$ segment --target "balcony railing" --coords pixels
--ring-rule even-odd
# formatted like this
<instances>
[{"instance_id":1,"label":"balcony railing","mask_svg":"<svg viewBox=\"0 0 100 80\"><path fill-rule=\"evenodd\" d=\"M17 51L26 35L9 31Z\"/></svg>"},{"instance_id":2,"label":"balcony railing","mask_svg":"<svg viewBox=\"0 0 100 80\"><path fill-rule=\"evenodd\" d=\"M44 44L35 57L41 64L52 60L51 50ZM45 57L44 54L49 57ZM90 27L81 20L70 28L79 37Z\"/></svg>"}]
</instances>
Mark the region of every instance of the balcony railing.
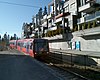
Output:
<instances>
[{"instance_id":1,"label":"balcony railing","mask_svg":"<svg viewBox=\"0 0 100 80\"><path fill-rule=\"evenodd\" d=\"M87 0L86 3L98 3L99 5L100 1L100 0Z\"/></svg>"},{"instance_id":2,"label":"balcony railing","mask_svg":"<svg viewBox=\"0 0 100 80\"><path fill-rule=\"evenodd\" d=\"M82 24L80 23L88 22L94 20L98 18L100 18L100 11L96 11L94 14L88 15L84 17L84 21L82 18L77 19L77 24ZM83 21L82 22L82 20L83 20Z\"/></svg>"},{"instance_id":3,"label":"balcony railing","mask_svg":"<svg viewBox=\"0 0 100 80\"><path fill-rule=\"evenodd\" d=\"M81 20L79 19L77 19L77 24L80 24L81 22Z\"/></svg>"},{"instance_id":4,"label":"balcony railing","mask_svg":"<svg viewBox=\"0 0 100 80\"><path fill-rule=\"evenodd\" d=\"M95 14L92 14L85 17L86 22L94 19L95 18Z\"/></svg>"},{"instance_id":5,"label":"balcony railing","mask_svg":"<svg viewBox=\"0 0 100 80\"><path fill-rule=\"evenodd\" d=\"M96 3L100 4L100 0L95 0L95 4Z\"/></svg>"},{"instance_id":6,"label":"balcony railing","mask_svg":"<svg viewBox=\"0 0 100 80\"><path fill-rule=\"evenodd\" d=\"M100 17L100 11L98 11L95 13L96 17L96 18Z\"/></svg>"},{"instance_id":7,"label":"balcony railing","mask_svg":"<svg viewBox=\"0 0 100 80\"><path fill-rule=\"evenodd\" d=\"M88 20L89 21L93 20L100 17L100 11L99 11L95 12L95 13L85 17L87 23Z\"/></svg>"}]
</instances>

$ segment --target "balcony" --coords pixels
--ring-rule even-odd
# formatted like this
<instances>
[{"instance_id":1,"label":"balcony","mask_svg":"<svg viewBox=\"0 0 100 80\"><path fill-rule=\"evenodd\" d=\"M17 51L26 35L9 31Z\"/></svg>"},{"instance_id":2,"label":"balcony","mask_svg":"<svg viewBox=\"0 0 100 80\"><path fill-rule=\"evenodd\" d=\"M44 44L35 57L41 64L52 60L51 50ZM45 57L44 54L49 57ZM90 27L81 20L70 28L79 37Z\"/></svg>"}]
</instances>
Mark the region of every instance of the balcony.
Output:
<instances>
[{"instance_id":1,"label":"balcony","mask_svg":"<svg viewBox=\"0 0 100 80\"><path fill-rule=\"evenodd\" d=\"M77 19L77 24L79 24L84 23L85 19L84 17Z\"/></svg>"},{"instance_id":2,"label":"balcony","mask_svg":"<svg viewBox=\"0 0 100 80\"><path fill-rule=\"evenodd\" d=\"M89 3L88 3L80 7L79 8L79 12L89 13L90 12L94 10L96 8L92 7L93 6Z\"/></svg>"},{"instance_id":3,"label":"balcony","mask_svg":"<svg viewBox=\"0 0 100 80\"><path fill-rule=\"evenodd\" d=\"M44 18L42 19L47 19L47 15L46 15L42 17Z\"/></svg>"},{"instance_id":4,"label":"balcony","mask_svg":"<svg viewBox=\"0 0 100 80\"><path fill-rule=\"evenodd\" d=\"M58 28L56 26L52 26L48 28L48 31L56 30Z\"/></svg>"},{"instance_id":5,"label":"balcony","mask_svg":"<svg viewBox=\"0 0 100 80\"><path fill-rule=\"evenodd\" d=\"M56 23L54 24L58 23L62 21L62 17L61 17L57 19L56 19L54 23Z\"/></svg>"},{"instance_id":6,"label":"balcony","mask_svg":"<svg viewBox=\"0 0 100 80\"><path fill-rule=\"evenodd\" d=\"M86 36L95 35L99 35L100 33L100 26L98 27L93 28L82 30L71 33L75 36Z\"/></svg>"},{"instance_id":7,"label":"balcony","mask_svg":"<svg viewBox=\"0 0 100 80\"><path fill-rule=\"evenodd\" d=\"M100 19L100 11L96 11L95 13L88 15L85 16L85 17L77 19L77 24L81 24L82 23L87 22L98 19L99 17Z\"/></svg>"},{"instance_id":8,"label":"balcony","mask_svg":"<svg viewBox=\"0 0 100 80\"><path fill-rule=\"evenodd\" d=\"M63 17L70 15L70 13L68 12L64 12L66 13L61 13L54 17L57 19Z\"/></svg>"},{"instance_id":9,"label":"balcony","mask_svg":"<svg viewBox=\"0 0 100 80\"><path fill-rule=\"evenodd\" d=\"M86 16L85 19L86 22L94 20L98 18L100 18L100 11L98 11L93 14Z\"/></svg>"},{"instance_id":10,"label":"balcony","mask_svg":"<svg viewBox=\"0 0 100 80\"><path fill-rule=\"evenodd\" d=\"M44 27L47 27L47 22L45 22L41 25Z\"/></svg>"},{"instance_id":11,"label":"balcony","mask_svg":"<svg viewBox=\"0 0 100 80\"><path fill-rule=\"evenodd\" d=\"M88 13L92 12L94 10L95 12L95 8L100 7L100 0L88 0L85 2L87 3L79 7L79 12L83 12Z\"/></svg>"},{"instance_id":12,"label":"balcony","mask_svg":"<svg viewBox=\"0 0 100 80\"><path fill-rule=\"evenodd\" d=\"M100 17L100 11L97 11L96 14L96 18Z\"/></svg>"},{"instance_id":13,"label":"balcony","mask_svg":"<svg viewBox=\"0 0 100 80\"><path fill-rule=\"evenodd\" d=\"M53 14L54 13L50 13L47 17L47 19L48 19L52 18Z\"/></svg>"},{"instance_id":14,"label":"balcony","mask_svg":"<svg viewBox=\"0 0 100 80\"><path fill-rule=\"evenodd\" d=\"M93 3L99 5L100 4L100 0L90 0L90 3Z\"/></svg>"},{"instance_id":15,"label":"balcony","mask_svg":"<svg viewBox=\"0 0 100 80\"><path fill-rule=\"evenodd\" d=\"M87 22L95 19L95 14L92 14L87 16L86 15L85 20Z\"/></svg>"},{"instance_id":16,"label":"balcony","mask_svg":"<svg viewBox=\"0 0 100 80\"><path fill-rule=\"evenodd\" d=\"M57 19L61 17L63 17L63 13L59 14L56 16L54 17Z\"/></svg>"},{"instance_id":17,"label":"balcony","mask_svg":"<svg viewBox=\"0 0 100 80\"><path fill-rule=\"evenodd\" d=\"M69 5L69 0L64 2L64 7L66 7L66 5Z\"/></svg>"},{"instance_id":18,"label":"balcony","mask_svg":"<svg viewBox=\"0 0 100 80\"><path fill-rule=\"evenodd\" d=\"M77 19L77 24L80 24L81 22L81 20L79 19Z\"/></svg>"}]
</instances>

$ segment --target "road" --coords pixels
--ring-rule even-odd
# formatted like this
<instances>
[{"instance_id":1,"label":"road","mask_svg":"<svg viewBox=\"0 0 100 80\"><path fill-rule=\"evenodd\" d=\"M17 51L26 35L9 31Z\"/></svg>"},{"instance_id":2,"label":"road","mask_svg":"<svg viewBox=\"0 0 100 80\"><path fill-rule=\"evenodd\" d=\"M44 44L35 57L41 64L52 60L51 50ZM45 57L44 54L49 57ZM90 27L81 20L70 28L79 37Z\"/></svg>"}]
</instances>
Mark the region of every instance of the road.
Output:
<instances>
[{"instance_id":1,"label":"road","mask_svg":"<svg viewBox=\"0 0 100 80\"><path fill-rule=\"evenodd\" d=\"M17 50L16 52L12 50L10 51L4 51L0 52L0 80L64 80L60 75L56 73L51 69L44 64L38 61L31 57L27 56L26 57L23 53L19 53ZM18 53L20 54L17 54Z\"/></svg>"}]
</instances>

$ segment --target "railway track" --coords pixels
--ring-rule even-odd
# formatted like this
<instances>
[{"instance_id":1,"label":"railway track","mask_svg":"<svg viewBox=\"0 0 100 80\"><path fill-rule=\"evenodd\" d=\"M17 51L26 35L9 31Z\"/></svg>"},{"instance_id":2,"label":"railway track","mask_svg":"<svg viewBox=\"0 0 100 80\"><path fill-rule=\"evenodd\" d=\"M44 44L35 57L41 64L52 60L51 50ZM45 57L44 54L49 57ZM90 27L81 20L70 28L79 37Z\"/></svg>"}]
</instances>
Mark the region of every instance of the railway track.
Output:
<instances>
[{"instance_id":1,"label":"railway track","mask_svg":"<svg viewBox=\"0 0 100 80\"><path fill-rule=\"evenodd\" d=\"M42 60L43 64L44 63L56 72L60 74L64 79L65 80L92 80L90 79L89 79L75 72L70 70L63 67L62 64L56 64L52 63L47 60Z\"/></svg>"},{"instance_id":2,"label":"railway track","mask_svg":"<svg viewBox=\"0 0 100 80\"><path fill-rule=\"evenodd\" d=\"M89 79L88 79L76 73L65 69L61 67L59 67L52 63L46 65L48 65L48 66L58 73L66 80L91 80Z\"/></svg>"},{"instance_id":3,"label":"railway track","mask_svg":"<svg viewBox=\"0 0 100 80\"><path fill-rule=\"evenodd\" d=\"M100 80L100 72L99 71L95 71L90 69L87 67L85 69L85 66L82 66L82 67L78 65L73 64L75 65L64 63L61 59L63 58L59 57L56 58L56 56L47 56L49 57L45 59L44 62L45 63L50 67L60 74L66 79L64 80Z\"/></svg>"}]
</instances>

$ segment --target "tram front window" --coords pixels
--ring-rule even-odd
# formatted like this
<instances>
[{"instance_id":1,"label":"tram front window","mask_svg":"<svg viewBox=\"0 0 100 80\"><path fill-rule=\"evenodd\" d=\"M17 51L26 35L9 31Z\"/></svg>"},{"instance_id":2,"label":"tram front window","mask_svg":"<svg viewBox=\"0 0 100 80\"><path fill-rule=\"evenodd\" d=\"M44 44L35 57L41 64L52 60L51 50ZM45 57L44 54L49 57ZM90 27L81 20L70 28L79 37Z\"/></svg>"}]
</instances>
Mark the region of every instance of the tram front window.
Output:
<instances>
[{"instance_id":1,"label":"tram front window","mask_svg":"<svg viewBox=\"0 0 100 80\"><path fill-rule=\"evenodd\" d=\"M36 42L35 45L35 51L37 52L44 51L48 51L48 43L46 42Z\"/></svg>"}]
</instances>

